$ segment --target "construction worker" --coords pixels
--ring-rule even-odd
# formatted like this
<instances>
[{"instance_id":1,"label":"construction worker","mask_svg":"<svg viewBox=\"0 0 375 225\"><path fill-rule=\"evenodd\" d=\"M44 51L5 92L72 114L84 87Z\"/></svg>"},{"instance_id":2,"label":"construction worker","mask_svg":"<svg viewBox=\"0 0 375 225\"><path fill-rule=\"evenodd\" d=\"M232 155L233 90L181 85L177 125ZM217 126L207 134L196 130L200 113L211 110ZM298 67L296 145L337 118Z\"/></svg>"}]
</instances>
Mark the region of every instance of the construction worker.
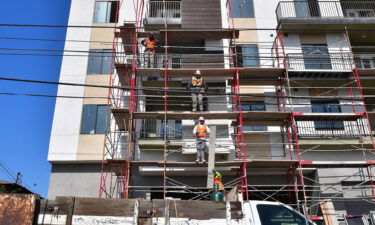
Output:
<instances>
[{"instance_id":1,"label":"construction worker","mask_svg":"<svg viewBox=\"0 0 375 225\"><path fill-rule=\"evenodd\" d=\"M194 128L193 133L196 137L197 157L196 163L199 163L200 161L204 163L206 162L205 157L205 152L207 152L206 138L210 131L209 127L206 124L205 126L205 121L203 117L199 117L199 122Z\"/></svg>"},{"instance_id":2,"label":"construction worker","mask_svg":"<svg viewBox=\"0 0 375 225\"><path fill-rule=\"evenodd\" d=\"M200 70L196 70L195 74L196 75L192 77L192 80L188 87L191 91L192 103L192 110L194 113L197 109L197 103L199 106L199 110L202 111L203 111L203 95L205 94L207 87L202 78Z\"/></svg>"},{"instance_id":3,"label":"construction worker","mask_svg":"<svg viewBox=\"0 0 375 225\"><path fill-rule=\"evenodd\" d=\"M159 41L154 37L154 33L150 33L149 37L148 38L141 41L141 44L145 47L144 56L144 67L147 68L152 68L154 67L154 63L155 53L156 47L159 47Z\"/></svg>"},{"instance_id":4,"label":"construction worker","mask_svg":"<svg viewBox=\"0 0 375 225\"><path fill-rule=\"evenodd\" d=\"M214 191L218 191L222 193L223 195L224 193L224 186L222 182L222 177L221 173L216 170L217 169L212 169L212 173L214 174Z\"/></svg>"}]
</instances>

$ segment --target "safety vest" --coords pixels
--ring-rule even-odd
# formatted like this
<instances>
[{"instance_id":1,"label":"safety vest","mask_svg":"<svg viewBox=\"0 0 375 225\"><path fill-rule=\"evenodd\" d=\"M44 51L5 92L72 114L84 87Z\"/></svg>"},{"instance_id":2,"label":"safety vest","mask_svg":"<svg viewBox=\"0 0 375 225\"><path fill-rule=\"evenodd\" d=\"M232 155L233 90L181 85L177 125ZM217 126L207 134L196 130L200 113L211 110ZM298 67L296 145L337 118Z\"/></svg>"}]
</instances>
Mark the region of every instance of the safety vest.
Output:
<instances>
[{"instance_id":1,"label":"safety vest","mask_svg":"<svg viewBox=\"0 0 375 225\"><path fill-rule=\"evenodd\" d=\"M203 78L199 78L199 79L195 77L192 77L192 86L195 87L199 87L203 85Z\"/></svg>"},{"instance_id":2,"label":"safety vest","mask_svg":"<svg viewBox=\"0 0 375 225\"><path fill-rule=\"evenodd\" d=\"M221 182L222 176L219 172L216 172L214 175L214 182Z\"/></svg>"},{"instance_id":3,"label":"safety vest","mask_svg":"<svg viewBox=\"0 0 375 225\"><path fill-rule=\"evenodd\" d=\"M204 125L198 124L197 127L196 131L197 135L197 138L205 138L207 133L207 129L206 125Z\"/></svg>"},{"instance_id":4,"label":"safety vest","mask_svg":"<svg viewBox=\"0 0 375 225\"><path fill-rule=\"evenodd\" d=\"M219 191L224 191L224 186L222 182L218 182L218 187Z\"/></svg>"},{"instance_id":5,"label":"safety vest","mask_svg":"<svg viewBox=\"0 0 375 225\"><path fill-rule=\"evenodd\" d=\"M145 41L146 45L146 49L150 50L154 50L155 48L156 42L155 38L154 40L150 40L148 39Z\"/></svg>"}]
</instances>

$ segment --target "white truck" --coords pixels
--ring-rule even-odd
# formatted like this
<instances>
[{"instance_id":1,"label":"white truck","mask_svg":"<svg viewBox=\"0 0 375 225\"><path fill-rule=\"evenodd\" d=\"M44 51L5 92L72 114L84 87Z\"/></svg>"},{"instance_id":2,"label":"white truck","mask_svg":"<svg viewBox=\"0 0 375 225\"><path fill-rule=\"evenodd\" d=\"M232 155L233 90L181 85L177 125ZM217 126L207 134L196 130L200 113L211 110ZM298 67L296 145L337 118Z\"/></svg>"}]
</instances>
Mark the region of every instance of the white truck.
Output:
<instances>
[{"instance_id":1,"label":"white truck","mask_svg":"<svg viewBox=\"0 0 375 225\"><path fill-rule=\"evenodd\" d=\"M281 203L264 201L244 201L243 204L243 211L244 215L242 224L245 225L314 225L315 223L306 219L305 216L286 205Z\"/></svg>"}]
</instances>

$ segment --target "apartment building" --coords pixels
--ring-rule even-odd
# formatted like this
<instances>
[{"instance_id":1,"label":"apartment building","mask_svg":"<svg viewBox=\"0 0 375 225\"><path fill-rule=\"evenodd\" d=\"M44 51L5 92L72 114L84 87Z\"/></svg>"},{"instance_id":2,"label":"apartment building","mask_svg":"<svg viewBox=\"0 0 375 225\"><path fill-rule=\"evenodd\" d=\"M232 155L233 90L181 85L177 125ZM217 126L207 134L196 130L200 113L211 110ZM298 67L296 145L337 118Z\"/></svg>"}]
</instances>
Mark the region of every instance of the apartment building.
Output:
<instances>
[{"instance_id":1,"label":"apartment building","mask_svg":"<svg viewBox=\"0 0 375 225\"><path fill-rule=\"evenodd\" d=\"M68 25L86 25L92 28L68 28L66 40L82 40L78 42L66 41L65 49L84 51L81 57L64 56L61 70L60 81L85 84L125 86L132 89L59 86L58 95L71 95L85 97L81 99L57 99L51 137L48 159L52 166L48 198L57 196L155 198L172 197L186 199L205 199L209 186L210 169L213 165L222 172L228 189L239 185L245 199L281 201L299 209L308 208L310 215L321 215L327 205L333 214L342 215L364 214L375 210L371 202L374 197L372 173L374 141L372 131L373 93L375 65L373 56L375 16L375 1L300 1L222 0L140 1L136 4L130 1L73 0ZM204 116L208 125L216 131L208 144L215 153L215 164L195 164L196 145L192 130L199 116ZM209 90L204 99L204 112L191 112L191 99L188 85L196 69L201 71ZM153 31L161 46L156 49L153 69L144 65L144 47L139 43Z\"/></svg>"}]
</instances>

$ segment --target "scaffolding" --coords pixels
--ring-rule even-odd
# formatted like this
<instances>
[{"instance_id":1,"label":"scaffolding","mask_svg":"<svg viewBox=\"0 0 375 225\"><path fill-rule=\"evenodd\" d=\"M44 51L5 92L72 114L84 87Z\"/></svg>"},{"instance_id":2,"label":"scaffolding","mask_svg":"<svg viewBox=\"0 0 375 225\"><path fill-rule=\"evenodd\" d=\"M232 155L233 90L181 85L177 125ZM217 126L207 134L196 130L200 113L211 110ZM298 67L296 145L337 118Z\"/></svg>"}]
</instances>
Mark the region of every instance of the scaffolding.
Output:
<instances>
[{"instance_id":1,"label":"scaffolding","mask_svg":"<svg viewBox=\"0 0 375 225\"><path fill-rule=\"evenodd\" d=\"M116 198L130 198L132 191L162 192L162 198L167 198L169 193L188 193L192 195L191 199L206 199L210 190L206 187L192 187L168 176L174 173L169 168L206 168L207 164L197 164L193 162L175 162L168 159L168 155L184 152L182 147L172 147L169 135L174 136L178 135L176 129L169 126L168 120L190 119L195 121L200 115L208 119L221 119L232 120L234 147L235 159L214 163L218 167L230 167L236 170L237 177L227 183L226 187L240 187L243 200L251 199L281 201L276 195L287 196L288 202L285 202L311 216L317 215L321 202L343 200L342 193L359 188L365 191L365 195L356 199L372 202L375 198L373 177L371 171L375 161L366 159L366 153L372 154L375 146L370 119L375 117L367 109L359 72L351 52L339 52L332 56L332 65L341 67L338 71L320 70L308 70L300 67L302 60L306 60L306 56L288 52L284 42L284 31L279 28L271 49L271 56L259 56L259 59L271 61L271 65L264 65L254 68L240 66L236 40L239 34L235 27L230 1L226 1L229 29L178 29L169 27L171 20L168 16L171 12L167 1L160 1L160 8L164 26L156 31L158 38L162 39L164 52L156 53L155 60L156 68L145 68L144 58L138 45L138 39L147 37L149 31L145 31L144 9L146 8L144 0L137 0L134 5L135 21L126 22L115 29L110 86L119 85L124 89L111 88L108 94L107 117L107 130L103 155L99 197ZM207 98L226 97L231 99L231 112L206 112L194 113L186 111L174 111L170 108L189 106L186 95L191 93L182 87L174 87L172 78L190 78L198 68L204 76L218 78L228 82L230 90L220 95L213 90ZM332 97L331 93L340 90L348 90L347 106L352 108L353 113L304 113L299 110L302 106L294 100L304 96L295 96L295 87L321 91L316 97ZM194 48L194 46L169 46L169 41L181 37L200 38L211 37L228 41L227 54L210 54L205 62L193 61L195 55L177 55L169 52L169 48ZM241 80L248 80L274 86L275 96L266 96L275 100L276 111L243 111L242 98L258 98L266 95L241 94ZM367 175L362 171L363 181L340 191L336 186L342 182L358 175L357 173L341 178L338 183L327 185L307 175L308 171L341 167L364 169ZM341 151L362 151L365 159L356 161L318 161L304 160L304 154L315 151L333 151L329 145L317 144L307 141L323 137L327 143L332 142L352 147ZM158 136L162 141L163 160L148 161L135 159L139 134L147 137ZM260 143L255 144L246 140L245 122L255 126L280 126L280 142ZM163 186L136 186L132 184L132 173L135 167L162 167ZM254 184L248 181L249 171L253 172L265 171L284 173L286 185ZM283 150L282 160L275 159L272 155L265 159L256 159L246 153L256 149L260 149L265 145L280 145ZM153 122L161 120L162 133L139 129L137 123ZM154 86L140 87L141 79L148 76L155 76L164 80L162 86ZM149 111L136 111L141 107L139 98L152 98L154 106L161 110ZM347 79L344 83L329 82L323 85L318 82L324 79ZM344 137L348 139L359 138L359 144L352 144L339 139ZM323 129L317 131L313 128L319 126L323 128L334 127L329 134ZM321 194L329 189L338 192L328 197ZM316 56L311 56L309 63L317 61ZM180 67L180 60L186 60L185 67ZM346 41L350 44L349 35L345 32ZM348 130L343 130L340 126L345 126ZM367 190L372 194L367 197ZM118 8L123 7L121 1ZM151 11L153 15L159 12Z\"/></svg>"}]
</instances>

